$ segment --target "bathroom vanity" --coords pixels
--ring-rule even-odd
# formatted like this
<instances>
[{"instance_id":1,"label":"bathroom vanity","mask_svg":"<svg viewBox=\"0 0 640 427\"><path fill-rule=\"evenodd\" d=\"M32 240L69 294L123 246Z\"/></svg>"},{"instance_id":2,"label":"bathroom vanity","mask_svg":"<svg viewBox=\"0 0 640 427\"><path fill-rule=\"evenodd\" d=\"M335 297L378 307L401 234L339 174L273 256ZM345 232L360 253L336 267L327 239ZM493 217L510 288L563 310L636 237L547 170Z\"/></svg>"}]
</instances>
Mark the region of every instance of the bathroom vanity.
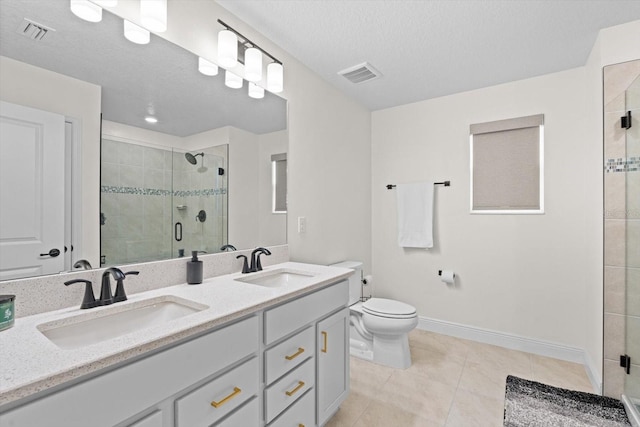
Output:
<instances>
[{"instance_id":1,"label":"bathroom vanity","mask_svg":"<svg viewBox=\"0 0 640 427\"><path fill-rule=\"evenodd\" d=\"M352 272L348 269L287 262L250 275L233 274L209 279L197 286L179 285L133 295L129 301L91 310L65 309L18 319L14 328L0 334L4 354L0 389L0 425L29 427L34 425L75 426L195 427L200 426L321 426L334 414L349 392L348 284L345 280ZM128 322L131 327L122 334L101 339L82 331L88 328L99 331ZM159 313L157 320L149 321L151 313Z\"/></svg>"}]
</instances>

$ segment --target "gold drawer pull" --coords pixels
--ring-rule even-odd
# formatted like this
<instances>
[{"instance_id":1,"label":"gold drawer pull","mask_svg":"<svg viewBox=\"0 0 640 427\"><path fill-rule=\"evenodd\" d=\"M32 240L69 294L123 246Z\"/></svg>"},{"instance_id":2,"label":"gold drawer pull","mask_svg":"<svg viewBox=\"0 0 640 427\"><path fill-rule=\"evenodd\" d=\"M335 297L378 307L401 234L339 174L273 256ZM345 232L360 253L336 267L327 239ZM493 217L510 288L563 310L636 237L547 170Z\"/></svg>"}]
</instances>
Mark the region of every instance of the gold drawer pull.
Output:
<instances>
[{"instance_id":1,"label":"gold drawer pull","mask_svg":"<svg viewBox=\"0 0 640 427\"><path fill-rule=\"evenodd\" d=\"M304 348L300 347L299 347L296 353L293 354L289 356L285 356L285 359L290 361L294 359L305 351Z\"/></svg>"},{"instance_id":2,"label":"gold drawer pull","mask_svg":"<svg viewBox=\"0 0 640 427\"><path fill-rule=\"evenodd\" d=\"M299 381L298 384L293 390L285 392L287 396L291 396L301 389L306 384L302 381Z\"/></svg>"},{"instance_id":3,"label":"gold drawer pull","mask_svg":"<svg viewBox=\"0 0 640 427\"><path fill-rule=\"evenodd\" d=\"M225 398L218 402L214 401L210 403L212 407L217 408L223 405L236 396L240 393L241 393L241 389L237 387L234 387L234 391L226 397Z\"/></svg>"},{"instance_id":4,"label":"gold drawer pull","mask_svg":"<svg viewBox=\"0 0 640 427\"><path fill-rule=\"evenodd\" d=\"M299 426L297 427L305 427L304 424L299 424Z\"/></svg>"},{"instance_id":5,"label":"gold drawer pull","mask_svg":"<svg viewBox=\"0 0 640 427\"><path fill-rule=\"evenodd\" d=\"M327 342L328 336L327 332L323 331L321 333L323 337L323 347L320 352L327 353Z\"/></svg>"}]
</instances>

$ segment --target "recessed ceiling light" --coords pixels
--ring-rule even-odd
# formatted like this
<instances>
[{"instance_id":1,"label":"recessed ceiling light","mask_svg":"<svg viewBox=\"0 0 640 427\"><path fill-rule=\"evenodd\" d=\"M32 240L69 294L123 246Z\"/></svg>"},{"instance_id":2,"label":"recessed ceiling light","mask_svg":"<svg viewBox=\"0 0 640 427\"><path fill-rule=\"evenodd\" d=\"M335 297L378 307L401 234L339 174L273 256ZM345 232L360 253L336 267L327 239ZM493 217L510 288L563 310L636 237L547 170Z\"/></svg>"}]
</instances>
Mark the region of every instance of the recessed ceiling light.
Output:
<instances>
[{"instance_id":1,"label":"recessed ceiling light","mask_svg":"<svg viewBox=\"0 0 640 427\"><path fill-rule=\"evenodd\" d=\"M146 116L148 117L145 117L145 121L149 123L154 124L158 122L158 119L154 117L150 116Z\"/></svg>"}]
</instances>

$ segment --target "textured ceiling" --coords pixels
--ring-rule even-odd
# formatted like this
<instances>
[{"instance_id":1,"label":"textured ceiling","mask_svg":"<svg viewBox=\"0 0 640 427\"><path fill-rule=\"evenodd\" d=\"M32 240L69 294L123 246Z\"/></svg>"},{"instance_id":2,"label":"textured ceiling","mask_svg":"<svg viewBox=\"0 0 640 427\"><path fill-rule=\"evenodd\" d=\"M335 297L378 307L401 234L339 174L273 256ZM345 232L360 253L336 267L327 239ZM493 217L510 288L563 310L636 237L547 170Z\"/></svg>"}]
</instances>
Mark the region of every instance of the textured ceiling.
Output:
<instances>
[{"instance_id":1,"label":"textured ceiling","mask_svg":"<svg viewBox=\"0 0 640 427\"><path fill-rule=\"evenodd\" d=\"M640 19L640 1L636 0L465 0L216 0L224 7L291 54L331 84L372 110L380 109L569 69L584 65L600 29ZM381 78L355 85L336 74L341 70L366 61L383 73ZM628 42L640 43L639 34L637 39Z\"/></svg>"},{"instance_id":2,"label":"textured ceiling","mask_svg":"<svg viewBox=\"0 0 640 427\"><path fill-rule=\"evenodd\" d=\"M81 20L70 12L68 0L0 0L0 54L27 63L102 86L102 114L107 120L178 136L186 136L230 125L257 134L272 132L286 128L286 100L265 91L265 98L259 100L248 98L246 82L243 89L235 90L224 86L224 73L211 77L204 76L197 71L197 56L161 38L153 36L149 45L135 45L123 37L123 20L105 11L101 22L95 24ZM35 41L15 32L24 17L57 30L48 33L42 41ZM160 121L153 125L147 124L143 119L151 111Z\"/></svg>"}]
</instances>

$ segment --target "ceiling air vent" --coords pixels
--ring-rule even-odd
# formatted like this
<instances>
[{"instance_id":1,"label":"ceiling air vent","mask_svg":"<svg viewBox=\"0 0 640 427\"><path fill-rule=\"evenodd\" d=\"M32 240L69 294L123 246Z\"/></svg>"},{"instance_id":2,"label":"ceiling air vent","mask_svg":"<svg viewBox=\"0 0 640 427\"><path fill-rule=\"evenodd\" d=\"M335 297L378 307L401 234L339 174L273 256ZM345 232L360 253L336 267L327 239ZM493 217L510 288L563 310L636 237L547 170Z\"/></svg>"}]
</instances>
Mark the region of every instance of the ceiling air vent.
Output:
<instances>
[{"instance_id":1,"label":"ceiling air vent","mask_svg":"<svg viewBox=\"0 0 640 427\"><path fill-rule=\"evenodd\" d=\"M17 28L16 32L33 40L40 41L51 31L54 32L57 30L43 25L30 20L26 18L24 19Z\"/></svg>"},{"instance_id":2,"label":"ceiling air vent","mask_svg":"<svg viewBox=\"0 0 640 427\"><path fill-rule=\"evenodd\" d=\"M337 73L343 76L351 82L356 84L372 80L381 76L381 73L368 63L366 62L347 68Z\"/></svg>"}]
</instances>

